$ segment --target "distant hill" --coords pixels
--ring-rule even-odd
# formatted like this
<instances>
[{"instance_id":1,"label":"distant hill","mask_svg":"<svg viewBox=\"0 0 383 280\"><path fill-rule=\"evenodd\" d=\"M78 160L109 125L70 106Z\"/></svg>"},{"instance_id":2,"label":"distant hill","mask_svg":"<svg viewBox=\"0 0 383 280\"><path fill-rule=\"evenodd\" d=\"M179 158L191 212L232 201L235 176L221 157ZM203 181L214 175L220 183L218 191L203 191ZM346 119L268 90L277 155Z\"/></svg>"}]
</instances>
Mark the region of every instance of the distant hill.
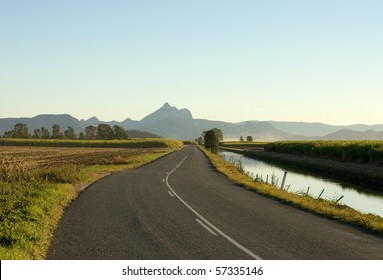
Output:
<instances>
[{"instance_id":1,"label":"distant hill","mask_svg":"<svg viewBox=\"0 0 383 280\"><path fill-rule=\"evenodd\" d=\"M55 115L44 114L29 118L12 118L0 119L0 135L3 135L5 131L11 131L17 123L24 123L28 126L30 135L33 134L34 129L38 129L42 127L51 130L53 125L56 124L60 125L62 132L69 126L73 127L77 134L78 133L84 130L85 126L83 126L79 120L67 114Z\"/></svg>"},{"instance_id":2,"label":"distant hill","mask_svg":"<svg viewBox=\"0 0 383 280\"><path fill-rule=\"evenodd\" d=\"M340 140L383 140L383 131L379 131L369 130L361 132L362 131L355 131L347 129L343 129L333 133L320 138L326 140L335 140L333 139Z\"/></svg>"},{"instance_id":3,"label":"distant hill","mask_svg":"<svg viewBox=\"0 0 383 280\"><path fill-rule=\"evenodd\" d=\"M269 123L278 129L287 132L291 133L295 135L301 135L307 137L311 137L319 139L322 138L328 138L342 140L342 133L337 133L337 132L346 130L358 132L363 132L358 134L354 134L358 137L364 137L361 135L365 134L364 138L372 134L366 131L372 130L377 131L383 131L383 124L373 125L368 125L360 124L344 126L344 125L336 126L338 125L331 125L320 123L294 122L287 122L269 121ZM348 133L350 136L351 138L351 133Z\"/></svg>"},{"instance_id":4,"label":"distant hill","mask_svg":"<svg viewBox=\"0 0 383 280\"><path fill-rule=\"evenodd\" d=\"M255 141L299 140L321 139L326 140L383 140L383 124L370 126L361 124L346 126L338 126L319 123L264 121L247 121L239 123L233 123L200 119L194 119L192 113L187 109L180 109L173 107L167 102L162 107L145 117L139 121L128 118L121 122L116 121L108 122L101 121L97 117L93 117L87 120L79 120L69 115L41 115L31 118L8 118L0 119L0 137L6 131L13 129L15 124L19 122L27 124L30 133L33 134L33 129L44 127L51 130L52 126L56 123L60 125L62 132L69 126L72 126L77 134L84 131L86 126L98 126L101 122L112 125L119 125L126 129L131 137L154 137L159 136L168 138L188 140L198 138L202 132L214 128L220 128L223 132L224 140L239 140L240 136L246 137L251 135Z\"/></svg>"}]
</instances>

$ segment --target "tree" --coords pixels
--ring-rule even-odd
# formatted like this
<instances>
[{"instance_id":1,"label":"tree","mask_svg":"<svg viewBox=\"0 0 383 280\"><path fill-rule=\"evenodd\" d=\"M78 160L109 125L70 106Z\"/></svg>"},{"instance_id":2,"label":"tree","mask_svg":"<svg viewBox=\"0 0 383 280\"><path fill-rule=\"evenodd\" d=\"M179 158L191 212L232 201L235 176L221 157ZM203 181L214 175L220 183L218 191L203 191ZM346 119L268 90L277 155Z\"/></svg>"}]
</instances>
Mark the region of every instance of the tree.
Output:
<instances>
[{"instance_id":1,"label":"tree","mask_svg":"<svg viewBox=\"0 0 383 280\"><path fill-rule=\"evenodd\" d=\"M44 127L41 127L41 138L46 139L47 139L51 138L51 134L50 134L49 130Z\"/></svg>"},{"instance_id":2,"label":"tree","mask_svg":"<svg viewBox=\"0 0 383 280\"><path fill-rule=\"evenodd\" d=\"M123 140L124 139L128 139L128 134L126 130L122 127L118 125L114 125L113 128L114 134L114 138L117 139Z\"/></svg>"},{"instance_id":3,"label":"tree","mask_svg":"<svg viewBox=\"0 0 383 280\"><path fill-rule=\"evenodd\" d=\"M6 138L13 138L14 132L14 130L10 130L12 131L5 131L3 137Z\"/></svg>"},{"instance_id":4,"label":"tree","mask_svg":"<svg viewBox=\"0 0 383 280\"><path fill-rule=\"evenodd\" d=\"M247 142L253 142L253 137L251 136L247 136Z\"/></svg>"},{"instance_id":5,"label":"tree","mask_svg":"<svg viewBox=\"0 0 383 280\"><path fill-rule=\"evenodd\" d=\"M111 126L107 124L99 124L97 130L97 138L100 139L106 140L110 140L114 138L114 132Z\"/></svg>"},{"instance_id":6,"label":"tree","mask_svg":"<svg viewBox=\"0 0 383 280\"><path fill-rule=\"evenodd\" d=\"M206 149L210 149L213 153L217 153L219 144L223 139L223 134L221 130L216 128L214 128L206 132L205 130L202 135L202 136L204 139L204 144Z\"/></svg>"},{"instance_id":7,"label":"tree","mask_svg":"<svg viewBox=\"0 0 383 280\"><path fill-rule=\"evenodd\" d=\"M43 138L42 137L41 129L34 129L34 133L33 138L39 139Z\"/></svg>"},{"instance_id":8,"label":"tree","mask_svg":"<svg viewBox=\"0 0 383 280\"><path fill-rule=\"evenodd\" d=\"M77 136L73 128L74 127L68 126L67 130L65 130L64 134L66 139L76 139L77 137Z\"/></svg>"},{"instance_id":9,"label":"tree","mask_svg":"<svg viewBox=\"0 0 383 280\"><path fill-rule=\"evenodd\" d=\"M244 142L244 140L243 136L240 136L240 140L238 141L243 142Z\"/></svg>"},{"instance_id":10,"label":"tree","mask_svg":"<svg viewBox=\"0 0 383 280\"><path fill-rule=\"evenodd\" d=\"M56 124L55 123L52 127L52 135L51 137L55 139L61 139L63 138L63 134L60 130L60 125Z\"/></svg>"},{"instance_id":11,"label":"tree","mask_svg":"<svg viewBox=\"0 0 383 280\"><path fill-rule=\"evenodd\" d=\"M13 134L12 138L29 138L29 134L27 125L24 123L17 123L14 127Z\"/></svg>"},{"instance_id":12,"label":"tree","mask_svg":"<svg viewBox=\"0 0 383 280\"><path fill-rule=\"evenodd\" d=\"M204 138L200 137L196 139L196 141L198 144L199 145L203 145L203 139Z\"/></svg>"},{"instance_id":13,"label":"tree","mask_svg":"<svg viewBox=\"0 0 383 280\"><path fill-rule=\"evenodd\" d=\"M97 127L93 126L87 126L85 129L85 139L92 140L96 139L97 133Z\"/></svg>"}]
</instances>

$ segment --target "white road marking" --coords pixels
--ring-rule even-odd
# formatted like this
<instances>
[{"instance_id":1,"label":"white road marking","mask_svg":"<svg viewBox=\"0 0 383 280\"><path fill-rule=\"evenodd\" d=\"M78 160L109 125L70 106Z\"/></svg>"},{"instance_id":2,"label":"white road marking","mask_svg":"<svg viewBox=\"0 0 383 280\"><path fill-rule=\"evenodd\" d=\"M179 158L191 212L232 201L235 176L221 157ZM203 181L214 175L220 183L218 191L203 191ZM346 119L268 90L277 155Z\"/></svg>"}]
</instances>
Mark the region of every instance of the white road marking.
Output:
<instances>
[{"instance_id":1,"label":"white road marking","mask_svg":"<svg viewBox=\"0 0 383 280\"><path fill-rule=\"evenodd\" d=\"M169 190L168 192L170 196L174 197L173 193Z\"/></svg>"},{"instance_id":2,"label":"white road marking","mask_svg":"<svg viewBox=\"0 0 383 280\"><path fill-rule=\"evenodd\" d=\"M217 236L217 233L215 232L209 227L203 223L203 222L196 218L195 220L203 227L213 235Z\"/></svg>"},{"instance_id":3,"label":"white road marking","mask_svg":"<svg viewBox=\"0 0 383 280\"><path fill-rule=\"evenodd\" d=\"M170 175L186 160L187 156L184 157L184 158L177 167L167 174L165 181L167 186L171 191L175 197L176 197L191 211L202 221L217 233L223 237L232 244L253 258L257 260L262 260L262 258L258 256L248 249L223 232L215 226L212 224L194 209L186 202L173 190L168 181Z\"/></svg>"}]
</instances>

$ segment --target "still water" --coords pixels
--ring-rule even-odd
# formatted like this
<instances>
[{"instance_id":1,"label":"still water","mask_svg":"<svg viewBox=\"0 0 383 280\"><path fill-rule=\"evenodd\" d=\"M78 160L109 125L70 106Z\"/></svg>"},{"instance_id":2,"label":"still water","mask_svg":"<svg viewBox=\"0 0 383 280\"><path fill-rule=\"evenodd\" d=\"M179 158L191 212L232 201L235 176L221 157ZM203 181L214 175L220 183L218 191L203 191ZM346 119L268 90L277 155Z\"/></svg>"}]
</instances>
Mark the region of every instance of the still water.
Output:
<instances>
[{"instance_id":1,"label":"still water","mask_svg":"<svg viewBox=\"0 0 383 280\"><path fill-rule=\"evenodd\" d=\"M322 199L332 200L336 200L343 196L339 203L347 205L363 213L372 213L383 217L383 194L370 192L363 190L357 185L355 185L320 175L321 176L308 174L295 168L293 169L282 167L255 159L248 158L240 154L226 151L220 151L220 155L224 157L227 161L235 162L240 160L244 166L246 171L250 171L254 177L257 175L262 177L265 182L268 175L269 184L273 173L278 179L278 185L280 188L285 171L288 171L285 183L285 189L288 188L288 191L296 193L301 192L306 193L309 186L309 196L318 197L324 188L324 192L321 196Z\"/></svg>"}]
</instances>

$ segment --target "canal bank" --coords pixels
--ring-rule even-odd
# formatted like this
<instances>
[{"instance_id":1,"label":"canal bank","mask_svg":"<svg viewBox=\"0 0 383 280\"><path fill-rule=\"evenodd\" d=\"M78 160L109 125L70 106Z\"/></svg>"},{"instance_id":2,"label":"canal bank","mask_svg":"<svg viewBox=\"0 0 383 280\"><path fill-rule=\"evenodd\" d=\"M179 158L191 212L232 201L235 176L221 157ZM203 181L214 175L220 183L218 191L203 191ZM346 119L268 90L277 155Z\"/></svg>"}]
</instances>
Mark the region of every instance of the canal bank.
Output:
<instances>
[{"instance_id":1,"label":"canal bank","mask_svg":"<svg viewBox=\"0 0 383 280\"><path fill-rule=\"evenodd\" d=\"M365 188L378 191L383 193L383 167L365 164L358 164L342 162L337 161L311 157L277 153L273 152L268 152L260 150L251 150L223 147L219 148L226 151L230 151L244 155L248 157L276 163L280 164L284 164L316 172L327 174L339 179L345 180L351 182L361 182Z\"/></svg>"},{"instance_id":2,"label":"canal bank","mask_svg":"<svg viewBox=\"0 0 383 280\"><path fill-rule=\"evenodd\" d=\"M211 163L215 168L229 179L234 182L239 186L256 192L270 198L319 215L363 228L371 231L375 233L383 234L383 218L377 215L371 214L364 214L350 207L336 202L315 198L311 196L295 194L271 185L254 180L243 172L239 171L235 165L225 160L224 158L217 154L212 153L201 147L200 147L209 159Z\"/></svg>"}]
</instances>

